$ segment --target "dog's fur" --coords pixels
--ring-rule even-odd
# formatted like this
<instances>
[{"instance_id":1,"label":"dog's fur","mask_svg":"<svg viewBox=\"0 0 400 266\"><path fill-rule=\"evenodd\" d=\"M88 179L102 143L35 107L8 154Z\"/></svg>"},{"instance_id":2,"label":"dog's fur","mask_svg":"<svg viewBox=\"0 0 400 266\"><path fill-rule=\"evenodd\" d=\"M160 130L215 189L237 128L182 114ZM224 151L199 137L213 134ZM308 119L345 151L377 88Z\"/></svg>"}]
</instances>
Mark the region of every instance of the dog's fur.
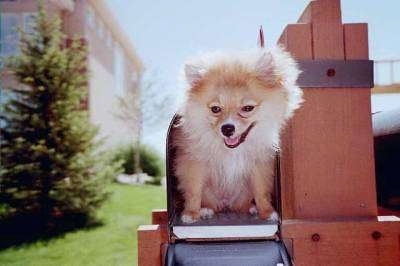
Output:
<instances>
[{"instance_id":1,"label":"dog's fur","mask_svg":"<svg viewBox=\"0 0 400 266\"><path fill-rule=\"evenodd\" d=\"M184 69L188 90L187 99L181 111L182 118L174 144L177 148L175 163L175 174L179 183L178 187L182 193L185 201L181 218L184 223L196 222L200 217L209 218L216 212L224 210L256 214L263 219L276 219L277 216L271 204L271 193L273 189L273 157L279 144L279 133L285 122L299 106L302 100L302 93L296 82L299 72L295 62L281 47L270 49L260 49L230 54L209 54L187 62ZM229 137L223 135L220 128L226 124L234 125L235 129L233 136ZM245 106L254 106L252 111L241 110ZM240 137L246 130L248 134L242 143Z\"/></svg>"}]
</instances>

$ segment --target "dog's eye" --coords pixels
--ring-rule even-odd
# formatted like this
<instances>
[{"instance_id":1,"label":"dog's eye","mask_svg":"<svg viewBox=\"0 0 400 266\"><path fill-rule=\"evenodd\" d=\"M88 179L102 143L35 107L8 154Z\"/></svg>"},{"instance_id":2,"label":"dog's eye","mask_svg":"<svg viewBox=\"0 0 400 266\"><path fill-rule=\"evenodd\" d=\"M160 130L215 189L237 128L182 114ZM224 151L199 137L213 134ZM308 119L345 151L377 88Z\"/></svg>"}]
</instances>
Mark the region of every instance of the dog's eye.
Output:
<instances>
[{"instance_id":1,"label":"dog's eye","mask_svg":"<svg viewBox=\"0 0 400 266\"><path fill-rule=\"evenodd\" d=\"M248 105L243 107L242 108L241 110L245 112L251 112L254 108L254 106Z\"/></svg>"},{"instance_id":2,"label":"dog's eye","mask_svg":"<svg viewBox=\"0 0 400 266\"><path fill-rule=\"evenodd\" d=\"M211 109L212 112L216 114L217 113L221 112L221 107L217 106L212 106Z\"/></svg>"}]
</instances>

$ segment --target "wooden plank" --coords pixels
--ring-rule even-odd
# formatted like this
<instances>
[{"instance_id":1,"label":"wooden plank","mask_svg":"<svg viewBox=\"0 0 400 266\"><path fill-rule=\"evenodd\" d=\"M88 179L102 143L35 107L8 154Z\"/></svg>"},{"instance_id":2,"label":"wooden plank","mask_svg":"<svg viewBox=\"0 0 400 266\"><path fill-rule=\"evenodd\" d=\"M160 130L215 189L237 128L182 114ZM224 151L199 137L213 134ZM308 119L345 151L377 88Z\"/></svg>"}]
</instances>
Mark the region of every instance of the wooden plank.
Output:
<instances>
[{"instance_id":1,"label":"wooden plank","mask_svg":"<svg viewBox=\"0 0 400 266\"><path fill-rule=\"evenodd\" d=\"M158 225L140 225L137 232L138 238L138 266L156 266L162 264L161 257L161 250L162 244L167 242L167 232L165 227Z\"/></svg>"},{"instance_id":2,"label":"wooden plank","mask_svg":"<svg viewBox=\"0 0 400 266\"><path fill-rule=\"evenodd\" d=\"M363 99L364 104L358 108L364 111L359 113L359 121L362 121L364 125L362 136L360 133L359 138L363 138L364 145L362 146L363 150L359 152L360 160L364 156L364 168L367 169L369 174L364 176L363 182L370 186L368 197L372 205L371 211L377 216L378 212L376 197L375 170L374 152L372 123L371 112L371 90L364 90L359 92L357 96L359 99ZM344 34L344 41L345 59L351 60L364 59L369 59L368 32L368 25L365 23L355 23L351 24L343 24Z\"/></svg>"},{"instance_id":3,"label":"wooden plank","mask_svg":"<svg viewBox=\"0 0 400 266\"><path fill-rule=\"evenodd\" d=\"M283 238L292 244L290 249L296 265L352 265L356 263L362 265L400 265L400 222L377 222L376 217L377 213L372 142L372 132L370 112L370 90L363 88L303 88L305 102L283 132L281 144L281 170L283 222L281 229ZM320 0L311 2L298 21L310 24L312 35L312 50L310 58L317 59L368 59L368 40L366 24L341 25L340 0ZM288 26L279 40L291 52L302 48L297 47L302 41L299 30L289 33ZM287 220L292 217L303 219L318 218L320 220ZM298 36L293 40L299 39L290 44L290 36ZM365 217L374 217L366 220Z\"/></svg>"},{"instance_id":4,"label":"wooden plank","mask_svg":"<svg viewBox=\"0 0 400 266\"><path fill-rule=\"evenodd\" d=\"M293 217L294 190L293 185L294 173L293 175L292 148L292 130L291 121L289 121L282 133L281 138L281 154L282 160L280 160L281 176L281 191L282 217L285 219ZM280 38L279 43L284 46L296 59L312 59L311 28L311 24L288 24L285 29Z\"/></svg>"},{"instance_id":5,"label":"wooden plank","mask_svg":"<svg viewBox=\"0 0 400 266\"><path fill-rule=\"evenodd\" d=\"M368 23L353 23L351 24L344 24L344 42L345 58L346 60L357 59L369 59L368 34Z\"/></svg>"},{"instance_id":6,"label":"wooden plank","mask_svg":"<svg viewBox=\"0 0 400 266\"><path fill-rule=\"evenodd\" d=\"M298 23L341 23L341 11L340 0L317 0L315 1L311 1L302 14L298 20Z\"/></svg>"},{"instance_id":7,"label":"wooden plank","mask_svg":"<svg viewBox=\"0 0 400 266\"><path fill-rule=\"evenodd\" d=\"M283 221L282 228L283 239L290 239L293 243L293 257L295 265L353 265L357 264L362 265L399 265L400 259L400 244L398 240L400 236L400 222L379 222L375 220L356 220L330 221L310 220L306 221L294 220Z\"/></svg>"},{"instance_id":8,"label":"wooden plank","mask_svg":"<svg viewBox=\"0 0 400 266\"><path fill-rule=\"evenodd\" d=\"M343 28L341 24L341 15L340 0L320 0L316 1L312 1L303 13L298 22L307 23L312 23L312 36L313 58L318 59L344 59L343 34Z\"/></svg>"},{"instance_id":9,"label":"wooden plank","mask_svg":"<svg viewBox=\"0 0 400 266\"><path fill-rule=\"evenodd\" d=\"M288 25L287 25L280 36L277 42L277 44L278 44L284 47L287 47L287 41L286 43L287 37L287 29ZM291 24L294 25L296 24Z\"/></svg>"},{"instance_id":10,"label":"wooden plank","mask_svg":"<svg viewBox=\"0 0 400 266\"><path fill-rule=\"evenodd\" d=\"M293 183L295 200L294 213L297 218L326 217L376 216L377 212L372 151L372 134L370 116L370 100L369 91L362 88L340 89L335 88L313 89L309 88L304 90L305 104L298 111L292 121L292 156L293 170L295 178Z\"/></svg>"},{"instance_id":11,"label":"wooden plank","mask_svg":"<svg viewBox=\"0 0 400 266\"><path fill-rule=\"evenodd\" d=\"M343 26L339 23L320 23L312 25L313 37L313 59L344 59L344 54L343 31Z\"/></svg>"},{"instance_id":12,"label":"wooden plank","mask_svg":"<svg viewBox=\"0 0 400 266\"><path fill-rule=\"evenodd\" d=\"M293 146L292 142L293 136L292 122L290 120L285 127L281 135L281 151L280 155L281 157L280 164L281 178L280 176L281 196L281 212L282 219L287 219L294 218L294 181L292 148Z\"/></svg>"},{"instance_id":13,"label":"wooden plank","mask_svg":"<svg viewBox=\"0 0 400 266\"><path fill-rule=\"evenodd\" d=\"M345 238L336 238L334 236L318 244L310 240L297 239L293 241L294 245L294 251L293 260L295 265L313 266L328 265L354 266L355 265L375 265L396 266L400 265L399 252L398 236L389 236L380 241L375 241L371 239L360 236L351 239Z\"/></svg>"},{"instance_id":14,"label":"wooden plank","mask_svg":"<svg viewBox=\"0 0 400 266\"><path fill-rule=\"evenodd\" d=\"M282 221L281 229L282 237L291 239L298 238L311 240L312 234L319 233L322 242L324 237L333 236L340 238L351 238L361 234L371 237L371 234L375 231L379 231L382 235L384 237L391 235L400 235L400 222L396 219L390 218L394 216L389 216L389 221L378 221L377 218L360 218L354 217L332 220L334 219L291 219Z\"/></svg>"},{"instance_id":15,"label":"wooden plank","mask_svg":"<svg viewBox=\"0 0 400 266\"><path fill-rule=\"evenodd\" d=\"M167 225L168 223L168 214L166 209L153 209L152 212L152 224Z\"/></svg>"},{"instance_id":16,"label":"wooden plank","mask_svg":"<svg viewBox=\"0 0 400 266\"><path fill-rule=\"evenodd\" d=\"M328 88L320 89L304 88L304 103L289 124L290 134L285 132L282 139L282 192L284 205L286 200L289 211L283 210L283 218L295 217L302 218L319 217L323 218L332 217L373 216L377 214L373 161L369 90L349 88L334 89ZM312 18L301 21L312 22L312 43L314 59L344 59L344 50L343 27L339 21L340 6L338 1L318 1L310 6L311 10L305 12L311 14ZM289 48L289 35L286 31L285 41ZM323 20L318 16L325 16L331 19ZM315 11L325 5L325 10ZM353 52L349 48L348 53ZM297 43L291 46L296 47Z\"/></svg>"},{"instance_id":17,"label":"wooden plank","mask_svg":"<svg viewBox=\"0 0 400 266\"><path fill-rule=\"evenodd\" d=\"M312 59L312 47L311 24L288 24L284 30L281 36L278 41L278 43L284 46L291 54L295 59Z\"/></svg>"}]
</instances>

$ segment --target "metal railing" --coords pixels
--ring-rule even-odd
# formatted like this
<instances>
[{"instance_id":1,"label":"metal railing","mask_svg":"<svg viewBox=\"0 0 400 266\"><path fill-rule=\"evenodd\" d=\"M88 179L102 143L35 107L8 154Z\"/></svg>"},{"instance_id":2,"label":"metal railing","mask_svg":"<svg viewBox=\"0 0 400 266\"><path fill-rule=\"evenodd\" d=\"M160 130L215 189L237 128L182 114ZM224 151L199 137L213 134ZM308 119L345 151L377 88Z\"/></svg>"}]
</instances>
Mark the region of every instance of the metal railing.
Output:
<instances>
[{"instance_id":1,"label":"metal railing","mask_svg":"<svg viewBox=\"0 0 400 266\"><path fill-rule=\"evenodd\" d=\"M375 60L374 63L374 74L375 84L378 85L382 85L389 86L395 84L400 84L400 59L388 59L386 60Z\"/></svg>"}]
</instances>

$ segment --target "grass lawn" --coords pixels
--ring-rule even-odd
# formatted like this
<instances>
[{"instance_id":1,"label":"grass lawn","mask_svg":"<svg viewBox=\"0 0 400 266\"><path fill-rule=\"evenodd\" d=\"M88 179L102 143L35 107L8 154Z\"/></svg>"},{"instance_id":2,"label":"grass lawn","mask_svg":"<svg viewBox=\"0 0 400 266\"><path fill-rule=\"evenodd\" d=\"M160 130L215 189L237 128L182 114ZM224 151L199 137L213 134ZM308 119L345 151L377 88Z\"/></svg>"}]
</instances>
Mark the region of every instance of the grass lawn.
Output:
<instances>
[{"instance_id":1,"label":"grass lawn","mask_svg":"<svg viewBox=\"0 0 400 266\"><path fill-rule=\"evenodd\" d=\"M105 225L91 229L75 231L49 241L39 241L34 243L7 249L0 251L0 265L55 265L59 266L64 265L137 265L137 240L136 229L141 224L149 224L151 219L151 209L158 208L166 208L166 203L165 188L153 186L130 186L113 184L111 187L114 193L109 201L102 207L98 214Z\"/></svg>"}]
</instances>

